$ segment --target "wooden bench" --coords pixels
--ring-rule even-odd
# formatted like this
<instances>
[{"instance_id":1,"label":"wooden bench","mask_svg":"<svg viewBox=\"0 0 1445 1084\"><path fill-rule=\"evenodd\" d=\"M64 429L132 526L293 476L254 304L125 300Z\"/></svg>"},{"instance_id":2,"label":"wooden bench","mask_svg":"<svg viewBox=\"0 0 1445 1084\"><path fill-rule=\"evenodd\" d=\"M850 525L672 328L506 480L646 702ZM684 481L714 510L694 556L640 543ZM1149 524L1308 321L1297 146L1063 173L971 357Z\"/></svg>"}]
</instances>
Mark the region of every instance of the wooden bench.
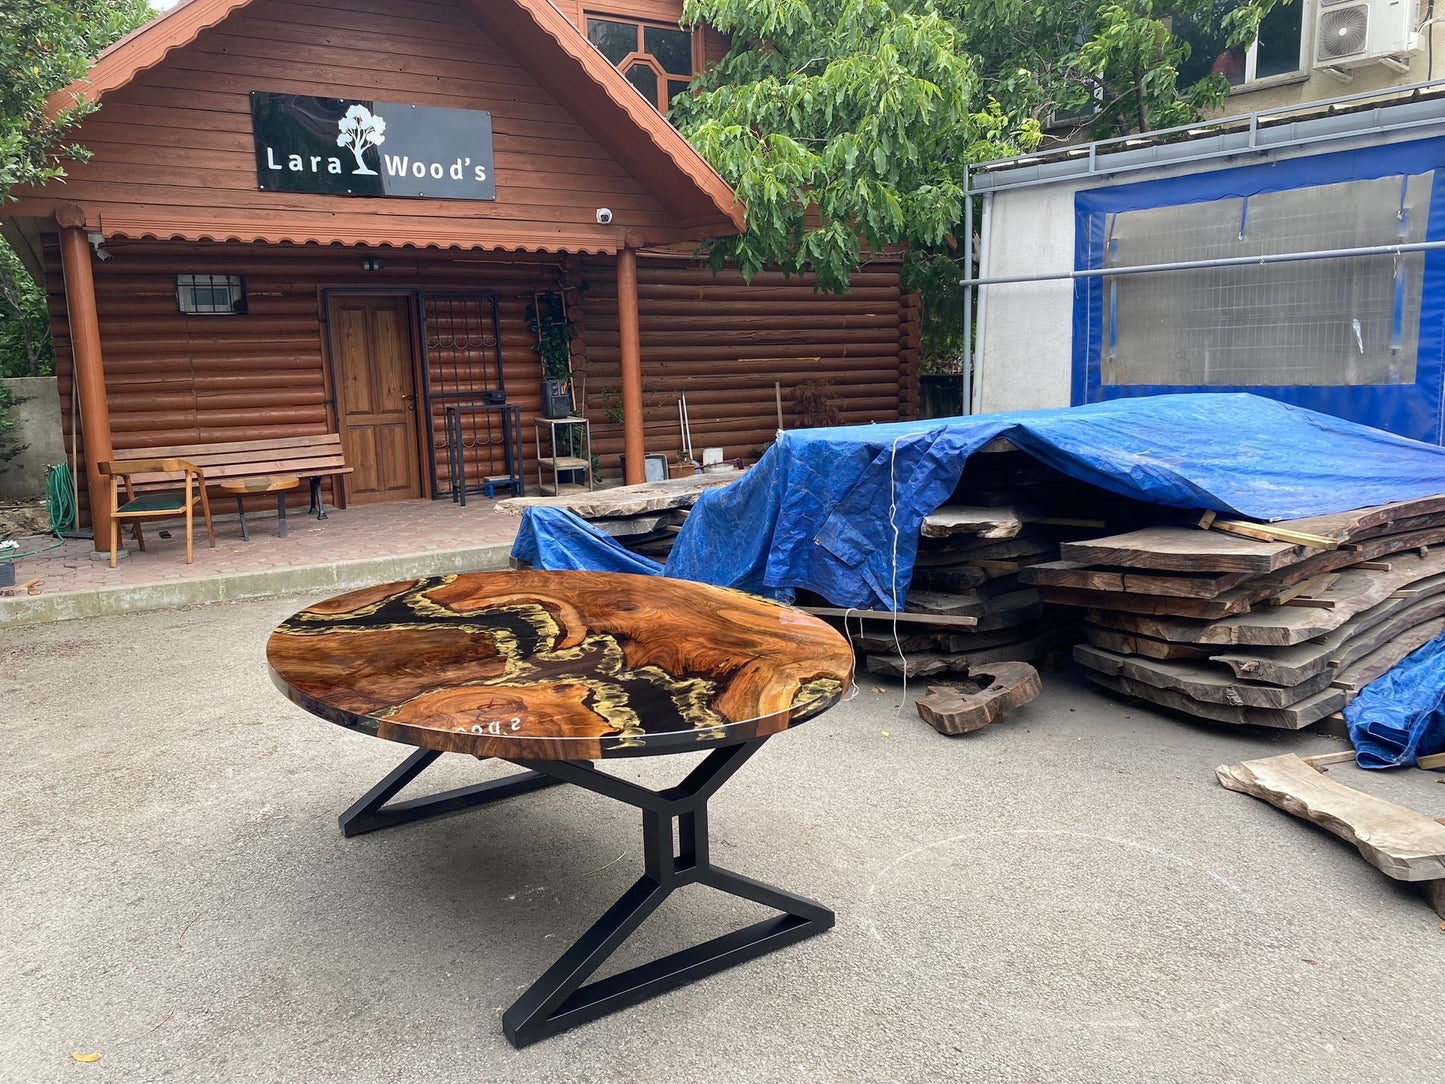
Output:
<instances>
[{"instance_id":1,"label":"wooden bench","mask_svg":"<svg viewBox=\"0 0 1445 1084\"><path fill-rule=\"evenodd\" d=\"M181 459L199 468L207 485L217 485L226 480L290 475L310 480L311 510L322 520L327 518L321 496L320 484L323 477L336 478L335 495L337 508L346 509L343 477L354 469L345 465L340 434L330 433L321 435L137 449L117 450L114 454L118 462L127 459ZM176 476L161 474L134 474L131 478L140 490L176 485Z\"/></svg>"}]
</instances>

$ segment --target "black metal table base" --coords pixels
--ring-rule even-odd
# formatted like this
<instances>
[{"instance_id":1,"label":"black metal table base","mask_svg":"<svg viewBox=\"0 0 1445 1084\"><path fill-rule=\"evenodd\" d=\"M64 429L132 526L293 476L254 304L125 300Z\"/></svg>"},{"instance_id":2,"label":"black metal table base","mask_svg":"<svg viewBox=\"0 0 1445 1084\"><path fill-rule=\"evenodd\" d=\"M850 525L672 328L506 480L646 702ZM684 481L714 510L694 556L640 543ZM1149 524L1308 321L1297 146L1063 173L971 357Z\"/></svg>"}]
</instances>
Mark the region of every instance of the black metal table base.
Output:
<instances>
[{"instance_id":1,"label":"black metal table base","mask_svg":"<svg viewBox=\"0 0 1445 1084\"><path fill-rule=\"evenodd\" d=\"M643 814L644 873L503 1015L503 1032L514 1046L521 1047L829 929L835 924L833 912L821 904L713 865L708 854L707 801L768 739L715 749L677 786L655 791L598 771L585 761L514 761L528 771L473 786L389 805L389 800L442 754L418 749L339 818L343 833L348 836L479 805L564 781L639 808ZM700 884L776 909L781 914L589 984L587 980L669 895L689 884Z\"/></svg>"},{"instance_id":2,"label":"black metal table base","mask_svg":"<svg viewBox=\"0 0 1445 1084\"><path fill-rule=\"evenodd\" d=\"M463 810L533 790L558 784L562 780L534 771L528 771L470 786L391 804L386 804L442 754L435 750L418 749L360 798L338 818L343 835L349 837L442 814Z\"/></svg>"}]
</instances>

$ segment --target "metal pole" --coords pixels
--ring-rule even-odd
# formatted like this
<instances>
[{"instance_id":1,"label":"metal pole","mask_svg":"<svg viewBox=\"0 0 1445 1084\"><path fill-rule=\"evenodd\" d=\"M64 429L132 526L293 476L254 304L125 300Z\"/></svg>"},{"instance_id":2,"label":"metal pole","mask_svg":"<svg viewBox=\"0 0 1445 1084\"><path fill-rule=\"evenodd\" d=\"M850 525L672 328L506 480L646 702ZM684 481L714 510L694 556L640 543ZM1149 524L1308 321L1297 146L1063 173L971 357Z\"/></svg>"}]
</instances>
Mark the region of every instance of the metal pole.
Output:
<instances>
[{"instance_id":1,"label":"metal pole","mask_svg":"<svg viewBox=\"0 0 1445 1084\"><path fill-rule=\"evenodd\" d=\"M988 308L986 290L980 289L976 295L978 310L975 325L975 338L976 348L971 367L969 401L965 406L965 415L973 414L976 400L981 400L981 394L975 385L982 382L978 375L982 344L986 335ZM988 269L991 264L991 238L992 234L993 194L988 193L983 196L982 217L980 228L978 270L980 278L988 278Z\"/></svg>"},{"instance_id":2,"label":"metal pole","mask_svg":"<svg viewBox=\"0 0 1445 1084\"><path fill-rule=\"evenodd\" d=\"M1236 266L1250 266L1327 259L1409 254L1445 249L1445 241L1429 241L1402 244L1237 257L1232 257L1120 267L1099 268L1031 275L968 278L960 281L960 286L979 286L1122 276L1138 274Z\"/></svg>"},{"instance_id":3,"label":"metal pole","mask_svg":"<svg viewBox=\"0 0 1445 1084\"><path fill-rule=\"evenodd\" d=\"M973 361L972 330L972 311L974 288L970 281L974 276L973 253L973 208L969 182L970 170L966 164L963 180L963 193L965 205L964 254L966 276L964 283L963 314L963 363L960 385L960 415L970 414L971 388Z\"/></svg>"}]
</instances>

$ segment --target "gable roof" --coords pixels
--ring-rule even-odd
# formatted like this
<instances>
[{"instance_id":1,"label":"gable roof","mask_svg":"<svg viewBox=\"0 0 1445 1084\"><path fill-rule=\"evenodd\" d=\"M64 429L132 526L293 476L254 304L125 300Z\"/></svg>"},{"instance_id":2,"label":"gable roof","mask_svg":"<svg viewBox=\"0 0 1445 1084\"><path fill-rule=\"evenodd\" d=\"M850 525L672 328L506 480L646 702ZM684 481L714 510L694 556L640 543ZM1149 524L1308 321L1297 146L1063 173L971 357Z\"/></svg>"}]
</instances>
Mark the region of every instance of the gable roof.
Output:
<instances>
[{"instance_id":1,"label":"gable roof","mask_svg":"<svg viewBox=\"0 0 1445 1084\"><path fill-rule=\"evenodd\" d=\"M477 23L526 69L606 150L664 204L677 212L676 227L700 237L739 232L744 227L743 208L729 185L549 0L456 0L460 8L474 12ZM96 103L192 42L203 32L248 6L252 0L185 0L102 51L86 75L49 97L46 110L53 115L82 97Z\"/></svg>"}]
</instances>

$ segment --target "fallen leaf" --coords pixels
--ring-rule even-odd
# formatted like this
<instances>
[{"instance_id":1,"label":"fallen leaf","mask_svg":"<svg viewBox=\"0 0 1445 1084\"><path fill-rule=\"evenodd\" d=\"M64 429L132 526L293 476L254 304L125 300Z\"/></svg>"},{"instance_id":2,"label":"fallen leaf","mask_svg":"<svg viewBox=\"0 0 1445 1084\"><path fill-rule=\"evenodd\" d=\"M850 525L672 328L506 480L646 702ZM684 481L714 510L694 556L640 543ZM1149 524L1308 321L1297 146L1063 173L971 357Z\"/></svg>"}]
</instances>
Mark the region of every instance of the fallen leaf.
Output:
<instances>
[{"instance_id":1,"label":"fallen leaf","mask_svg":"<svg viewBox=\"0 0 1445 1084\"><path fill-rule=\"evenodd\" d=\"M874 691L878 693L883 693L887 691L884 686L874 686Z\"/></svg>"},{"instance_id":2,"label":"fallen leaf","mask_svg":"<svg viewBox=\"0 0 1445 1084\"><path fill-rule=\"evenodd\" d=\"M77 1062L86 1063L93 1063L99 1061L101 1055L98 1053L92 1053L72 1052L70 1056Z\"/></svg>"},{"instance_id":3,"label":"fallen leaf","mask_svg":"<svg viewBox=\"0 0 1445 1084\"><path fill-rule=\"evenodd\" d=\"M890 736L889 731L883 730L881 732L882 736L886 738Z\"/></svg>"}]
</instances>

